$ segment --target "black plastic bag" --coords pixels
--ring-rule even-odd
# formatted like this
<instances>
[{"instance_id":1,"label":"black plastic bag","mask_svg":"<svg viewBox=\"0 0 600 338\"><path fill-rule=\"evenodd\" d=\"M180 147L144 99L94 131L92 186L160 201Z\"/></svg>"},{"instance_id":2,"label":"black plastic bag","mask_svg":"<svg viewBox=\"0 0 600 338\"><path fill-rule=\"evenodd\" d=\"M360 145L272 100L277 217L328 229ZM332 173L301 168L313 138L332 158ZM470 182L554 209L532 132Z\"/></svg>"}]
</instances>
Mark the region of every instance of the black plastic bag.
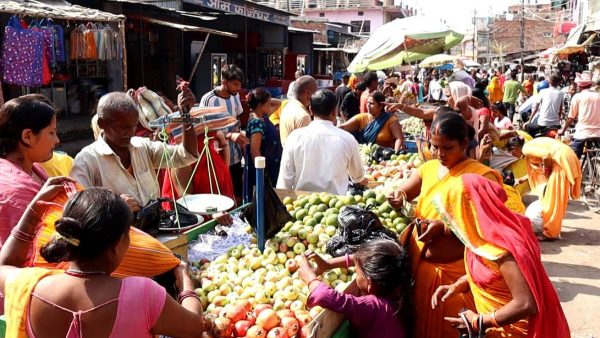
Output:
<instances>
[{"instance_id":1,"label":"black plastic bag","mask_svg":"<svg viewBox=\"0 0 600 338\"><path fill-rule=\"evenodd\" d=\"M278 196L272 185L268 175L265 175L264 186L264 199L265 239L271 238L280 231L287 222L293 221L292 217ZM249 205L243 213L243 216L257 233L256 206L256 190L253 195L253 203Z\"/></svg>"},{"instance_id":2,"label":"black plastic bag","mask_svg":"<svg viewBox=\"0 0 600 338\"><path fill-rule=\"evenodd\" d=\"M371 158L377 162L387 161L391 159L392 155L396 155L405 154L405 150L396 151L392 148L386 147L378 147L373 153Z\"/></svg>"},{"instance_id":3,"label":"black plastic bag","mask_svg":"<svg viewBox=\"0 0 600 338\"><path fill-rule=\"evenodd\" d=\"M368 209L356 206L347 206L341 212L338 217L339 226L336 235L331 238L327 244L326 249L327 253L335 257L339 257L344 255L353 253L365 242L375 239L388 239L398 241L396 234L383 226L377 215Z\"/></svg>"},{"instance_id":4,"label":"black plastic bag","mask_svg":"<svg viewBox=\"0 0 600 338\"><path fill-rule=\"evenodd\" d=\"M198 222L198 217L189 211L183 206L177 203L175 203L169 198L150 199L143 208L135 214L134 226L152 236L157 236L159 232L159 228L176 228L175 213L174 209L176 206L178 213L180 226L183 227L199 223ZM164 210L162 206L163 202L170 202L173 210L169 211Z\"/></svg>"}]
</instances>

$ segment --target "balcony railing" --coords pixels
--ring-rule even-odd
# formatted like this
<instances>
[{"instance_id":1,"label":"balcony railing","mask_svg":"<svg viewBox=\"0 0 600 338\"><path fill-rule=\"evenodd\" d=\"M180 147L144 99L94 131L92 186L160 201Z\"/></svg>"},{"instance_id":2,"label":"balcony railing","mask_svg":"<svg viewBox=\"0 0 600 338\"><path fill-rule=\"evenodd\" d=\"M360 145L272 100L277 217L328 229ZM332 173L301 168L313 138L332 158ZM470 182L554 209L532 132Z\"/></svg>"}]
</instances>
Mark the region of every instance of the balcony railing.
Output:
<instances>
[{"instance_id":1,"label":"balcony railing","mask_svg":"<svg viewBox=\"0 0 600 338\"><path fill-rule=\"evenodd\" d=\"M394 5L393 0L317 0L268 0L266 1L254 1L254 2L278 9L295 13L303 10L318 9L323 9L370 8L393 7Z\"/></svg>"}]
</instances>

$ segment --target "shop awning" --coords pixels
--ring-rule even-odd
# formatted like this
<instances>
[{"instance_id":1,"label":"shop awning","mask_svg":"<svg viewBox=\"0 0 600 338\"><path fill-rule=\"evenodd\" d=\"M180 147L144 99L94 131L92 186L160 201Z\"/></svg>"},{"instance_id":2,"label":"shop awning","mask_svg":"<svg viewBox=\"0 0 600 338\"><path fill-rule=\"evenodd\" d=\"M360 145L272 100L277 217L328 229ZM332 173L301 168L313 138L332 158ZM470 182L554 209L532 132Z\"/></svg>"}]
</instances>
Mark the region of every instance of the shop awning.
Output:
<instances>
[{"instance_id":1,"label":"shop awning","mask_svg":"<svg viewBox=\"0 0 600 338\"><path fill-rule=\"evenodd\" d=\"M574 40L567 40L567 42L560 48L554 51L554 54L557 55L562 56L580 52L585 50L585 48L591 44L596 37L597 33L593 33L590 37L580 44L573 44L572 41Z\"/></svg>"},{"instance_id":2,"label":"shop awning","mask_svg":"<svg viewBox=\"0 0 600 338\"><path fill-rule=\"evenodd\" d=\"M421 16L413 16L392 21L378 28L361 49L347 69L352 72L362 72L368 70L376 70L390 68L402 64L422 60L431 55L442 53L460 43L464 36L448 27L437 20Z\"/></svg>"},{"instance_id":3,"label":"shop awning","mask_svg":"<svg viewBox=\"0 0 600 338\"><path fill-rule=\"evenodd\" d=\"M2 0L0 3L0 12L23 15L29 15L35 17L44 17L65 20L74 20L106 22L115 22L125 20L125 16L121 15L117 15L102 11L71 4L66 1L60 0L46 0L43 2L32 0Z\"/></svg>"},{"instance_id":4,"label":"shop awning","mask_svg":"<svg viewBox=\"0 0 600 338\"><path fill-rule=\"evenodd\" d=\"M293 33L307 33L316 34L320 33L319 31L315 30L304 29L293 27L288 27L288 32Z\"/></svg>"},{"instance_id":5,"label":"shop awning","mask_svg":"<svg viewBox=\"0 0 600 338\"><path fill-rule=\"evenodd\" d=\"M201 32L208 33L221 36L233 38L237 38L238 36L237 34L233 33L216 30L197 26L187 25L165 21L147 17L138 17L141 19L150 23L156 24L177 29L186 32Z\"/></svg>"},{"instance_id":6,"label":"shop awning","mask_svg":"<svg viewBox=\"0 0 600 338\"><path fill-rule=\"evenodd\" d=\"M323 48L315 48L312 50L317 51L336 52L341 52L353 54L358 53L358 49L348 48L342 48L330 47L327 47Z\"/></svg>"}]
</instances>

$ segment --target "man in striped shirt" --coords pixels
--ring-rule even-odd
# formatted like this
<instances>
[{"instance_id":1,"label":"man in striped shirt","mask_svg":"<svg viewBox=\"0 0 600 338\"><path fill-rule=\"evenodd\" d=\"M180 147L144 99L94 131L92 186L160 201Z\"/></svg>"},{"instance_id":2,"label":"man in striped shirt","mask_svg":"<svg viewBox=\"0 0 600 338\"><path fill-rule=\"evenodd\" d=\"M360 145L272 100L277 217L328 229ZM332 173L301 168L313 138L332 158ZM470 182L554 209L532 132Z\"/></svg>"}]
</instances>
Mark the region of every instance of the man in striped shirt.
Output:
<instances>
[{"instance_id":1,"label":"man in striped shirt","mask_svg":"<svg viewBox=\"0 0 600 338\"><path fill-rule=\"evenodd\" d=\"M239 67L233 64L229 64L224 66L221 71L221 85L210 91L201 98L200 103L200 107L212 107L225 106L230 116L236 118L243 113L243 108L241 102L239 93L244 82L244 73ZM237 198L241 198L242 194L242 188L243 170L241 165L242 149L249 141L241 131L239 122L234 126L222 131L229 142L230 152L230 171L234 186L234 192Z\"/></svg>"}]
</instances>

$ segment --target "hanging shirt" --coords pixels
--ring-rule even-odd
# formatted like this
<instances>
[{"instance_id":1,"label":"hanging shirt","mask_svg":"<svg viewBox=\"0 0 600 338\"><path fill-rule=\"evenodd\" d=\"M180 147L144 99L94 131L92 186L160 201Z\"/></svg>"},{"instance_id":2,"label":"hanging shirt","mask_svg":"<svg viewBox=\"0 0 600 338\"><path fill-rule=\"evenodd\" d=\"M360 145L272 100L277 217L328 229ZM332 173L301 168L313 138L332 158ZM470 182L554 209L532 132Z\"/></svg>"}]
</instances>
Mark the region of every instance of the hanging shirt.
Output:
<instances>
[{"instance_id":1,"label":"hanging shirt","mask_svg":"<svg viewBox=\"0 0 600 338\"><path fill-rule=\"evenodd\" d=\"M101 136L93 143L86 147L76 156L73 168L70 176L85 187L98 186L106 187L119 194L126 194L132 196L143 206L151 199L160 197L160 193L156 169L169 167L180 168L194 163L197 159L191 154L187 152L182 144L175 146L139 137L132 137L129 148L133 175L123 166L119 158ZM163 159L163 155L169 156L169 161Z\"/></svg>"},{"instance_id":2,"label":"hanging shirt","mask_svg":"<svg viewBox=\"0 0 600 338\"><path fill-rule=\"evenodd\" d=\"M241 103L239 94L231 95L227 98L223 98L217 93L217 89L214 89L205 94L200 101L200 107L214 107L225 106L230 116L231 116L237 119L243 112L243 108ZM242 154L240 146L236 143L230 140L229 142L230 152L230 167L241 162ZM239 123L224 131L224 133L240 132L240 125Z\"/></svg>"},{"instance_id":3,"label":"hanging shirt","mask_svg":"<svg viewBox=\"0 0 600 338\"><path fill-rule=\"evenodd\" d=\"M334 126L332 121L315 120L307 127L301 128L290 134L284 147L277 187L283 189L318 192L327 192L333 194L342 195L348 190L349 176L353 182L360 182L364 177L364 168L362 164L357 142L351 134Z\"/></svg>"}]
</instances>

